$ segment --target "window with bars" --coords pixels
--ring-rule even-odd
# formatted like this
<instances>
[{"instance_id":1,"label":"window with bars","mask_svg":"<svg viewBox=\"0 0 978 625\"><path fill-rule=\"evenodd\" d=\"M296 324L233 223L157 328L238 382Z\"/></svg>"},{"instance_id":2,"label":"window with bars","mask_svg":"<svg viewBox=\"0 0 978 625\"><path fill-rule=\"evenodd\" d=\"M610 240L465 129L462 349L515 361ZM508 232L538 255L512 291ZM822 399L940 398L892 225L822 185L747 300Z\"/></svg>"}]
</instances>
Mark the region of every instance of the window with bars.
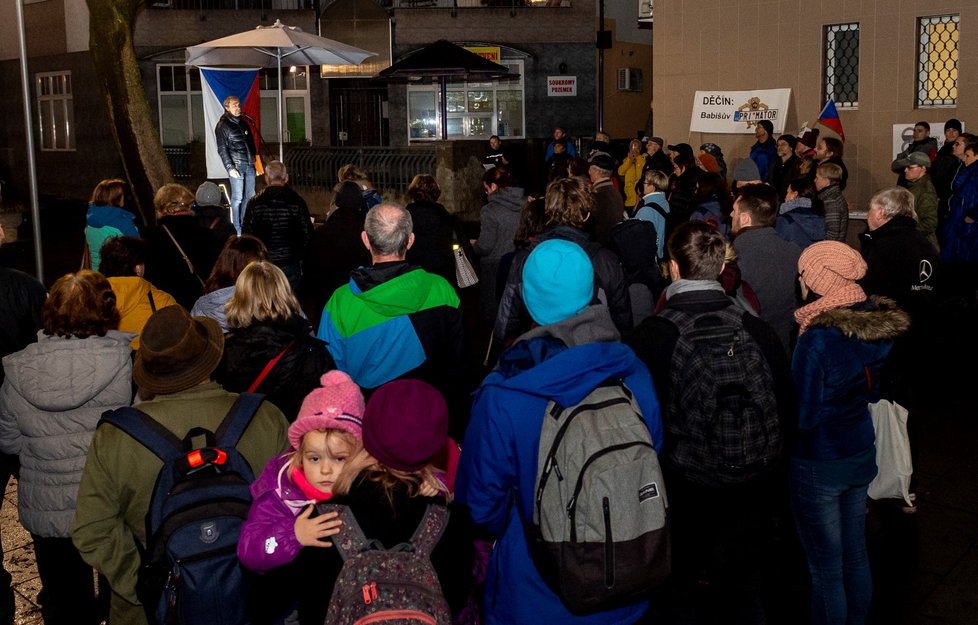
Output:
<instances>
[{"instance_id":1,"label":"window with bars","mask_svg":"<svg viewBox=\"0 0 978 625\"><path fill-rule=\"evenodd\" d=\"M824 30L824 42L823 101L833 100L839 108L858 108L859 76L859 23L844 24L827 25Z\"/></svg>"},{"instance_id":2,"label":"window with bars","mask_svg":"<svg viewBox=\"0 0 978 625\"><path fill-rule=\"evenodd\" d=\"M918 34L917 106L930 106L955 105L957 101L959 15L945 15L919 18Z\"/></svg>"},{"instance_id":3,"label":"window with bars","mask_svg":"<svg viewBox=\"0 0 978 625\"><path fill-rule=\"evenodd\" d=\"M40 130L40 150L45 151L70 151L75 149L71 71L36 73L36 92Z\"/></svg>"}]
</instances>

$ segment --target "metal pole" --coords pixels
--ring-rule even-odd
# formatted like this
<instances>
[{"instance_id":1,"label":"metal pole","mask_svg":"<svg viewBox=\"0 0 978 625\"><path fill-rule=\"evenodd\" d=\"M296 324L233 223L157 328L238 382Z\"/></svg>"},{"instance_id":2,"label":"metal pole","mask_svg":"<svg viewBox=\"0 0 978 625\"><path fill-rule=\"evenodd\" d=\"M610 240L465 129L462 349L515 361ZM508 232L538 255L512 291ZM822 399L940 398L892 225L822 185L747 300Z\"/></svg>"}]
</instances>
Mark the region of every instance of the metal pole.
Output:
<instances>
[{"instance_id":1,"label":"metal pole","mask_svg":"<svg viewBox=\"0 0 978 625\"><path fill-rule=\"evenodd\" d=\"M20 61L26 144L32 220L35 247L36 276L38 281L44 284L38 191L31 114L29 81L28 76L25 27L24 23L23 0L15 0L18 28Z\"/></svg>"},{"instance_id":2,"label":"metal pole","mask_svg":"<svg viewBox=\"0 0 978 625\"><path fill-rule=\"evenodd\" d=\"M597 116L598 126L597 130L604 131L604 51L603 44L599 43L598 50L598 81L597 88L598 92L597 97ZM599 37L603 36L604 26L604 9L605 5L604 0L599 0Z\"/></svg>"},{"instance_id":3,"label":"metal pole","mask_svg":"<svg viewBox=\"0 0 978 625\"><path fill-rule=\"evenodd\" d=\"M278 112L278 122L280 143L279 158L280 162L284 162L284 141L282 101L282 95L283 89L281 68L282 70L282 57L281 50L279 50L277 55L278 67L277 69L278 73L277 81L278 87L278 100L277 104Z\"/></svg>"},{"instance_id":4,"label":"metal pole","mask_svg":"<svg viewBox=\"0 0 978 625\"><path fill-rule=\"evenodd\" d=\"M441 101L441 130L442 140L447 140L448 133L447 130L447 79L444 75L439 77Z\"/></svg>"}]
</instances>

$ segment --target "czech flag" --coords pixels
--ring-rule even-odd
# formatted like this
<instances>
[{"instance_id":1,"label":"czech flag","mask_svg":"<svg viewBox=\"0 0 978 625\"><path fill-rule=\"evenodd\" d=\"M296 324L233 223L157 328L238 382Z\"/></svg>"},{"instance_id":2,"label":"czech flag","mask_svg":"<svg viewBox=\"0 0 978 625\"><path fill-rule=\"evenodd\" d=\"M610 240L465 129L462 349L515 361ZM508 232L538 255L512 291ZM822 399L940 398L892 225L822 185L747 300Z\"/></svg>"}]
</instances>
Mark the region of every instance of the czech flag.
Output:
<instances>
[{"instance_id":1,"label":"czech flag","mask_svg":"<svg viewBox=\"0 0 978 625\"><path fill-rule=\"evenodd\" d=\"M208 68L200 67L201 76L205 129L205 138L207 177L217 179L228 179L228 174L217 151L214 129L224 112L223 102L225 98L232 95L238 97L241 103L242 115L252 128L257 150L260 154L260 88L257 68Z\"/></svg>"},{"instance_id":2,"label":"czech flag","mask_svg":"<svg viewBox=\"0 0 978 625\"><path fill-rule=\"evenodd\" d=\"M825 105L820 114L817 121L837 133L844 142L845 137L840 118L833 100L830 99Z\"/></svg>"}]
</instances>

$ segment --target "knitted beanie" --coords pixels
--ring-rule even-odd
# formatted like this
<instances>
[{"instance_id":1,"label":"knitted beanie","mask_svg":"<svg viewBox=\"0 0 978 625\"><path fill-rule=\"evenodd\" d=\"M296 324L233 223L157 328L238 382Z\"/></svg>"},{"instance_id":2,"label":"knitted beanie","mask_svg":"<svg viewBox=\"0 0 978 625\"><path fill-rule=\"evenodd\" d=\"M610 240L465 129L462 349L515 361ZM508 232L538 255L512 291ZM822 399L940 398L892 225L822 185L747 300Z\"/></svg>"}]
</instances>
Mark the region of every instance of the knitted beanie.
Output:
<instances>
[{"instance_id":1,"label":"knitted beanie","mask_svg":"<svg viewBox=\"0 0 978 625\"><path fill-rule=\"evenodd\" d=\"M785 134L778 137L778 141L785 141L789 146L793 151L797 145L798 139L793 135Z\"/></svg>"},{"instance_id":2,"label":"knitted beanie","mask_svg":"<svg viewBox=\"0 0 978 625\"><path fill-rule=\"evenodd\" d=\"M365 407L363 397L359 388L346 373L338 370L332 370L320 376L321 387L310 392L303 401L296 420L289 428L288 434L290 443L294 449L298 449L303 435L311 430L336 429L348 432L357 439L361 440L362 420Z\"/></svg>"},{"instance_id":3,"label":"knitted beanie","mask_svg":"<svg viewBox=\"0 0 978 625\"><path fill-rule=\"evenodd\" d=\"M416 379L402 379L389 382L379 387L370 397L363 418L363 442L365 450L382 464L394 469L410 473L418 471L430 462L433 456L445 446L448 434L448 410L446 402L439 391L427 383Z\"/></svg>"},{"instance_id":4,"label":"knitted beanie","mask_svg":"<svg viewBox=\"0 0 978 625\"><path fill-rule=\"evenodd\" d=\"M550 239L539 244L529 255L523 269L523 298L528 311L535 322L541 325L552 324L576 315L589 305L593 296L594 273L592 263L584 250L577 244L566 240Z\"/></svg>"},{"instance_id":5,"label":"knitted beanie","mask_svg":"<svg viewBox=\"0 0 978 625\"><path fill-rule=\"evenodd\" d=\"M960 133L962 132L962 125L960 121L955 118L951 118L946 121L944 125L945 130L949 129L953 129Z\"/></svg>"},{"instance_id":6,"label":"knitted beanie","mask_svg":"<svg viewBox=\"0 0 978 625\"><path fill-rule=\"evenodd\" d=\"M768 133L769 137L773 136L774 129L773 124L770 120L765 119L758 122L758 126L762 127Z\"/></svg>"},{"instance_id":7,"label":"knitted beanie","mask_svg":"<svg viewBox=\"0 0 978 625\"><path fill-rule=\"evenodd\" d=\"M704 170L711 173L719 173L720 170L716 158L708 152L702 152L698 157L701 165Z\"/></svg>"},{"instance_id":8,"label":"knitted beanie","mask_svg":"<svg viewBox=\"0 0 978 625\"><path fill-rule=\"evenodd\" d=\"M836 241L821 241L811 245L802 252L798 262L799 272L809 289L818 294L825 296L835 291L849 287L866 274L867 268L866 262L858 252L844 243Z\"/></svg>"},{"instance_id":9,"label":"knitted beanie","mask_svg":"<svg viewBox=\"0 0 978 625\"><path fill-rule=\"evenodd\" d=\"M742 158L735 163L732 172L732 177L734 181L743 182L760 181L761 177L757 166L754 161L748 158Z\"/></svg>"}]
</instances>

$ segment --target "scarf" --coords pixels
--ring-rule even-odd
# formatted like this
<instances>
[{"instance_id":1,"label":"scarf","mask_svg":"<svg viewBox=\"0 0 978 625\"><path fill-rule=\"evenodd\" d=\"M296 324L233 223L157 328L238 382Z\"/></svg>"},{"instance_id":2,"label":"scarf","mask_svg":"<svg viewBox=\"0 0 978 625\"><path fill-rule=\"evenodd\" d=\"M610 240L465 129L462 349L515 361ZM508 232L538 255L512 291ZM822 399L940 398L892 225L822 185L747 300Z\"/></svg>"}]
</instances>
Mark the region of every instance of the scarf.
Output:
<instances>
[{"instance_id":1,"label":"scarf","mask_svg":"<svg viewBox=\"0 0 978 625\"><path fill-rule=\"evenodd\" d=\"M813 319L823 312L838 308L843 308L866 300L866 294L858 284L852 283L841 288L835 289L829 294L821 297L813 302L796 310L794 316L799 325L799 336L804 333Z\"/></svg>"}]
</instances>

